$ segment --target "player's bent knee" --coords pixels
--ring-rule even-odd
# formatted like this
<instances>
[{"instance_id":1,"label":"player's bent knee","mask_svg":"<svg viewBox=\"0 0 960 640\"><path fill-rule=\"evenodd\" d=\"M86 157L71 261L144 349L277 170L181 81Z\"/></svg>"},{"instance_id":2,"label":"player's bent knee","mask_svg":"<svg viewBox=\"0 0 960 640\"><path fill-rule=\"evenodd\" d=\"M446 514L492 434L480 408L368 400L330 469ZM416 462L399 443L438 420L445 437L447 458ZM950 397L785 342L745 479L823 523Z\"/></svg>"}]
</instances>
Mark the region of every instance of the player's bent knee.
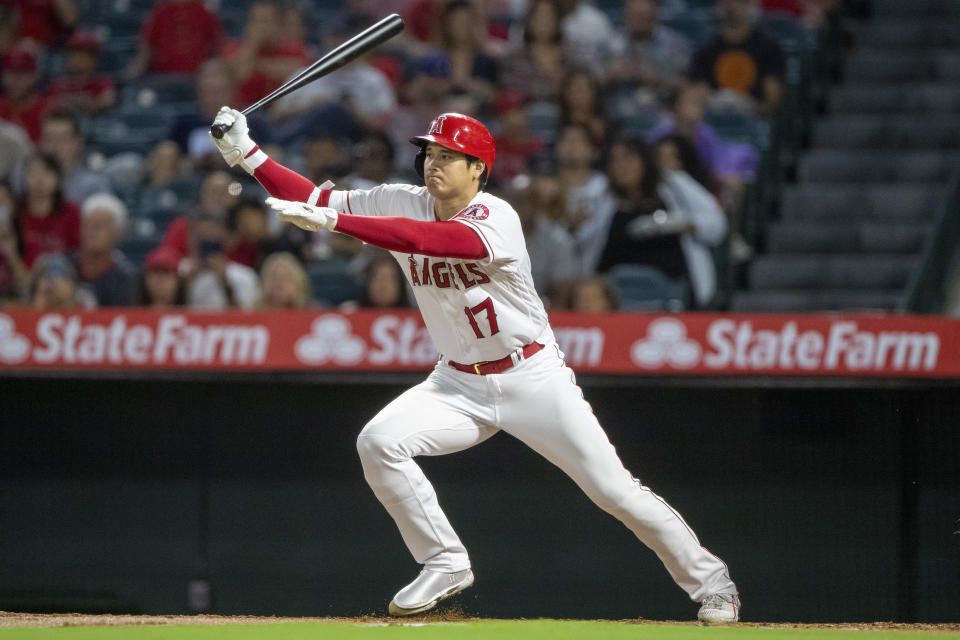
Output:
<instances>
[{"instance_id":1,"label":"player's bent knee","mask_svg":"<svg viewBox=\"0 0 960 640\"><path fill-rule=\"evenodd\" d=\"M395 460L403 456L395 439L381 434L371 433L365 429L357 438L357 448L361 461L365 465L390 460Z\"/></svg>"}]
</instances>

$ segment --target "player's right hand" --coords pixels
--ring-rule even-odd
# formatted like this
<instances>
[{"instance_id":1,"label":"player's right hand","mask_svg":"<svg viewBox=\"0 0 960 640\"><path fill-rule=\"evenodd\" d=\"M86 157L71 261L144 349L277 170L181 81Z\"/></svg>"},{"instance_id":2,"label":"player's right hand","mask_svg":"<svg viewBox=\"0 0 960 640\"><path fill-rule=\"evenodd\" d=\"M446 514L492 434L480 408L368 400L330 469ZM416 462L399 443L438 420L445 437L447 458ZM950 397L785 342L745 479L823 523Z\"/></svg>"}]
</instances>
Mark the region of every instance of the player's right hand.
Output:
<instances>
[{"instance_id":1,"label":"player's right hand","mask_svg":"<svg viewBox=\"0 0 960 640\"><path fill-rule=\"evenodd\" d=\"M241 163L244 159L256 146L250 137L246 118L241 112L223 105L215 118L213 124L219 124L228 127L222 138L218 139L211 134L211 138L226 161L231 167Z\"/></svg>"},{"instance_id":2,"label":"player's right hand","mask_svg":"<svg viewBox=\"0 0 960 640\"><path fill-rule=\"evenodd\" d=\"M274 197L268 197L264 202L277 212L277 219L294 224L300 228L308 231L333 230L336 226L338 219L338 213L335 209L327 207L319 207L302 202L282 200Z\"/></svg>"}]
</instances>

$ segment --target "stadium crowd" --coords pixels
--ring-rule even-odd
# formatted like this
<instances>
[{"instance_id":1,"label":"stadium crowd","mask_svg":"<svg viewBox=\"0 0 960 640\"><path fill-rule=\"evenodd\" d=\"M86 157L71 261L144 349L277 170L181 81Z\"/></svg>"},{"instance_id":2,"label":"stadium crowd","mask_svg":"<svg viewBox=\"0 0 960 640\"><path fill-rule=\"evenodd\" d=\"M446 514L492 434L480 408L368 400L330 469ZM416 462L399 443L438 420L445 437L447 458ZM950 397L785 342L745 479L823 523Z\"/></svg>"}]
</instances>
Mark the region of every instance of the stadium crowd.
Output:
<instances>
[{"instance_id":1,"label":"stadium crowd","mask_svg":"<svg viewBox=\"0 0 960 640\"><path fill-rule=\"evenodd\" d=\"M762 131L781 106L787 64L775 34L763 28L766 19L815 31L837 0L608 0L598 7L585 0L360 0L307 4L258 0L214 6L195 0L0 0L2 91L0 95L0 304L49 309L143 306L206 309L283 309L322 306L394 308L412 304L405 280L394 260L347 237L329 233L309 234L275 221L262 202L265 192L241 172L229 172L206 132L220 106L247 107L328 50L392 11L405 17L406 31L392 42L250 117L251 135L270 155L319 184L329 179L342 189L416 180L408 138L424 133L431 119L445 110L469 113L489 124L498 152L487 189L513 203L523 223L537 288L552 309L617 310L631 276L661 283L686 309L717 306L717 261L747 261L753 250L740 233L745 190L756 177L759 155L756 139L722 132L711 123L723 117Z\"/></svg>"}]
</instances>

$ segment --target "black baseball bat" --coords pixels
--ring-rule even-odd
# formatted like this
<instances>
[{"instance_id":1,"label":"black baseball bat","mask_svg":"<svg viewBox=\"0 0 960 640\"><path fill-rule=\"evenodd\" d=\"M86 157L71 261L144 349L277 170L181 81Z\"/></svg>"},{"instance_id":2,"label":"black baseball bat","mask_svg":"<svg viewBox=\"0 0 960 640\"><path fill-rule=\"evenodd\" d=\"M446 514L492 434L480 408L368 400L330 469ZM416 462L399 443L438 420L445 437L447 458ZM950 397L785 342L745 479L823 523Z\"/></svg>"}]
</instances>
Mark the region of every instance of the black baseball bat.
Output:
<instances>
[{"instance_id":1,"label":"black baseball bat","mask_svg":"<svg viewBox=\"0 0 960 640\"><path fill-rule=\"evenodd\" d=\"M241 111L245 115L269 105L280 98L340 68L370 50L380 45L400 33L404 27L403 19L398 14L391 14L332 50L268 95ZM230 127L220 124L213 124L210 129L211 135L220 140Z\"/></svg>"}]
</instances>

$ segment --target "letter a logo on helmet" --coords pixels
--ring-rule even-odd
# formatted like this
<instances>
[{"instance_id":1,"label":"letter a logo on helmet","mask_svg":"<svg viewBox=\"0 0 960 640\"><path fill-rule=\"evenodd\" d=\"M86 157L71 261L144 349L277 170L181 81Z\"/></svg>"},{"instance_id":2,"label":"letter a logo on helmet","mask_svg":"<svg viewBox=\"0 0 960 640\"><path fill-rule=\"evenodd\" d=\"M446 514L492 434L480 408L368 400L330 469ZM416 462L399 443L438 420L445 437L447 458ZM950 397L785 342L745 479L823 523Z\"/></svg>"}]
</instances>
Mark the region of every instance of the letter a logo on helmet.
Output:
<instances>
[{"instance_id":1,"label":"letter a logo on helmet","mask_svg":"<svg viewBox=\"0 0 960 640\"><path fill-rule=\"evenodd\" d=\"M446 115L441 115L434 120L431 125L428 135L432 135L434 134L438 135L442 134L442 130L443 124L446 119Z\"/></svg>"},{"instance_id":2,"label":"letter a logo on helmet","mask_svg":"<svg viewBox=\"0 0 960 640\"><path fill-rule=\"evenodd\" d=\"M486 168L483 183L491 173L495 158L495 147L492 135L482 123L472 117L457 113L443 113L433 120L425 135L411 138L409 142L421 148L416 158L415 165L418 175L423 179L423 168L425 157L425 150L428 143L435 143L444 147L478 158L484 162Z\"/></svg>"}]
</instances>

